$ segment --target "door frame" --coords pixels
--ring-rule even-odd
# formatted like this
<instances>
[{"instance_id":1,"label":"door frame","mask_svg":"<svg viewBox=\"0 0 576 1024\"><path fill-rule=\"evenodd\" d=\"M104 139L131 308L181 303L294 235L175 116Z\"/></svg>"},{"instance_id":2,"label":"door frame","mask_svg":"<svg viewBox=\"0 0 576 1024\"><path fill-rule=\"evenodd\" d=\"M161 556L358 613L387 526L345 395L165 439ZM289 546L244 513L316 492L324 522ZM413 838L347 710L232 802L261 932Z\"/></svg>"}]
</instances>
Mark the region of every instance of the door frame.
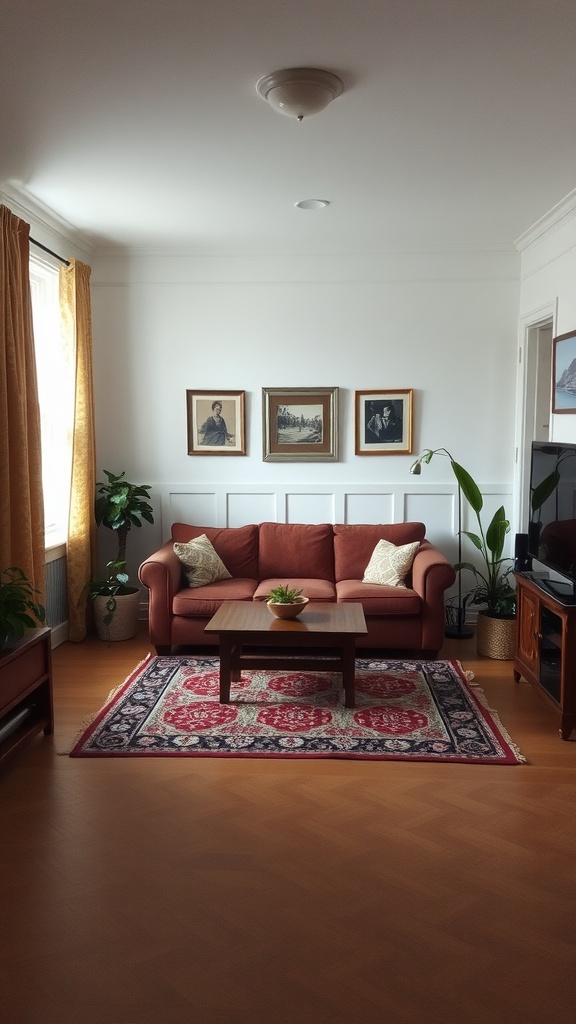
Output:
<instances>
[{"instance_id":1,"label":"door frame","mask_svg":"<svg viewBox=\"0 0 576 1024\"><path fill-rule=\"evenodd\" d=\"M516 526L516 532L526 532L529 520L529 494L531 443L534 438L535 424L535 395L537 391L539 376L542 372L538 354L538 348L541 340L540 333L543 328L551 328L553 338L556 332L557 312L557 297L549 302L521 317L519 321L519 349L517 379L516 430L513 517L512 521ZM546 386L551 385L552 371L552 364L550 359L549 375L550 379Z\"/></svg>"}]
</instances>

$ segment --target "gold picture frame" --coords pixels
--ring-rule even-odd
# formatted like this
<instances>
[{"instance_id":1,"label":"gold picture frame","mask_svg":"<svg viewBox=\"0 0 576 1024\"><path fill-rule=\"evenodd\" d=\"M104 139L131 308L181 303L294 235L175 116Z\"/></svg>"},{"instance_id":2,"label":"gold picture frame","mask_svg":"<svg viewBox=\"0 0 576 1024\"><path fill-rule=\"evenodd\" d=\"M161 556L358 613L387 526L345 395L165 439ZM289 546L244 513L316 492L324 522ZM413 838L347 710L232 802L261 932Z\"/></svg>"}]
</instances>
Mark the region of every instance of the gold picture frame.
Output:
<instances>
[{"instance_id":1,"label":"gold picture frame","mask_svg":"<svg viewBox=\"0 0 576 1024\"><path fill-rule=\"evenodd\" d=\"M297 462L312 461L336 461L338 457L338 399L339 389L335 387L318 388L263 388L263 461Z\"/></svg>"},{"instance_id":2,"label":"gold picture frame","mask_svg":"<svg viewBox=\"0 0 576 1024\"><path fill-rule=\"evenodd\" d=\"M360 456L373 455L412 454L413 410L413 389L389 389L385 390L355 391L355 454Z\"/></svg>"}]
</instances>

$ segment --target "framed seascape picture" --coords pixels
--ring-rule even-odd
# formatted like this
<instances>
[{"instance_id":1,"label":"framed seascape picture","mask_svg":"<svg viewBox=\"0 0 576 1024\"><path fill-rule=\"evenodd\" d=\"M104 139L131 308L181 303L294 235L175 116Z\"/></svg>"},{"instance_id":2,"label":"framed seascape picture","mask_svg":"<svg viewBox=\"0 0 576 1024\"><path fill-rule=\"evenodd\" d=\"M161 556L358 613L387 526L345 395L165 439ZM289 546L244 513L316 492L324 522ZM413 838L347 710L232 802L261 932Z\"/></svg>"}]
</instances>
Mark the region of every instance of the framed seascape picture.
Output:
<instances>
[{"instance_id":1,"label":"framed seascape picture","mask_svg":"<svg viewBox=\"0 0 576 1024\"><path fill-rule=\"evenodd\" d=\"M355 391L355 454L360 455L410 454L412 450L412 422L413 416L412 389L401 390Z\"/></svg>"},{"instance_id":2,"label":"framed seascape picture","mask_svg":"<svg viewBox=\"0 0 576 1024\"><path fill-rule=\"evenodd\" d=\"M225 390L215 391L200 391L186 390L188 455L245 455L245 392Z\"/></svg>"},{"instance_id":3,"label":"framed seascape picture","mask_svg":"<svg viewBox=\"0 0 576 1024\"><path fill-rule=\"evenodd\" d=\"M338 387L324 388L263 388L263 461L335 461L338 457Z\"/></svg>"},{"instance_id":4,"label":"framed seascape picture","mask_svg":"<svg viewBox=\"0 0 576 1024\"><path fill-rule=\"evenodd\" d=\"M553 383L552 410L553 414L576 413L576 331L557 336L553 342Z\"/></svg>"}]
</instances>

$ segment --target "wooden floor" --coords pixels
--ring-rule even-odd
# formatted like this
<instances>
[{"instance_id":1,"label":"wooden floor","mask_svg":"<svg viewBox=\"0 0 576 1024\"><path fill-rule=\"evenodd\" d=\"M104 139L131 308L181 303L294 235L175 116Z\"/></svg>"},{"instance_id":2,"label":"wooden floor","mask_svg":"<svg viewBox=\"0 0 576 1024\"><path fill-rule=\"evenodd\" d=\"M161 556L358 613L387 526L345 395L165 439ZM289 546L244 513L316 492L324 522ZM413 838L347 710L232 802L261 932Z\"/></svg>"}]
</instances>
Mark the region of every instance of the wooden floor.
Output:
<instances>
[{"instance_id":1,"label":"wooden floor","mask_svg":"<svg viewBox=\"0 0 576 1024\"><path fill-rule=\"evenodd\" d=\"M442 657L460 659L474 674L529 763L515 766L305 760L165 759L71 759L65 755L84 717L93 713L150 649L144 632L137 639L109 646L95 639L54 650L56 736L40 737L0 774L0 1018L4 1024L304 1024L556 1024L576 1020L576 743L559 740L557 715L527 683L514 684L510 664L477 657L474 641L446 641Z\"/></svg>"}]
</instances>

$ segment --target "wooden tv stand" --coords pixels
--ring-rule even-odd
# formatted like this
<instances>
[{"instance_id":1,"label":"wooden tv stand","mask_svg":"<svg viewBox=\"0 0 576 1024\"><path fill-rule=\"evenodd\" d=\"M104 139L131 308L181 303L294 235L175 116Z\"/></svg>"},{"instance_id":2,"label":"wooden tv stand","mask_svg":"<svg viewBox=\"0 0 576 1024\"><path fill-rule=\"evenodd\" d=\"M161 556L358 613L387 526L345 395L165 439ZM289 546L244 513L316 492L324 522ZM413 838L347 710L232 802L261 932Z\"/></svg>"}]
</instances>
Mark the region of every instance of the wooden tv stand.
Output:
<instances>
[{"instance_id":1,"label":"wooden tv stand","mask_svg":"<svg viewBox=\"0 0 576 1024\"><path fill-rule=\"evenodd\" d=\"M529 682L537 687L543 695L560 713L560 737L567 741L576 726L576 604L564 603L532 579L518 572L515 576L517 587L517 648L514 660L514 678L518 682L522 676Z\"/></svg>"},{"instance_id":2,"label":"wooden tv stand","mask_svg":"<svg viewBox=\"0 0 576 1024\"><path fill-rule=\"evenodd\" d=\"M41 731L46 735L53 733L53 710L51 656L51 631L49 626L28 631L25 636L12 647L0 651L0 765L27 741Z\"/></svg>"}]
</instances>

